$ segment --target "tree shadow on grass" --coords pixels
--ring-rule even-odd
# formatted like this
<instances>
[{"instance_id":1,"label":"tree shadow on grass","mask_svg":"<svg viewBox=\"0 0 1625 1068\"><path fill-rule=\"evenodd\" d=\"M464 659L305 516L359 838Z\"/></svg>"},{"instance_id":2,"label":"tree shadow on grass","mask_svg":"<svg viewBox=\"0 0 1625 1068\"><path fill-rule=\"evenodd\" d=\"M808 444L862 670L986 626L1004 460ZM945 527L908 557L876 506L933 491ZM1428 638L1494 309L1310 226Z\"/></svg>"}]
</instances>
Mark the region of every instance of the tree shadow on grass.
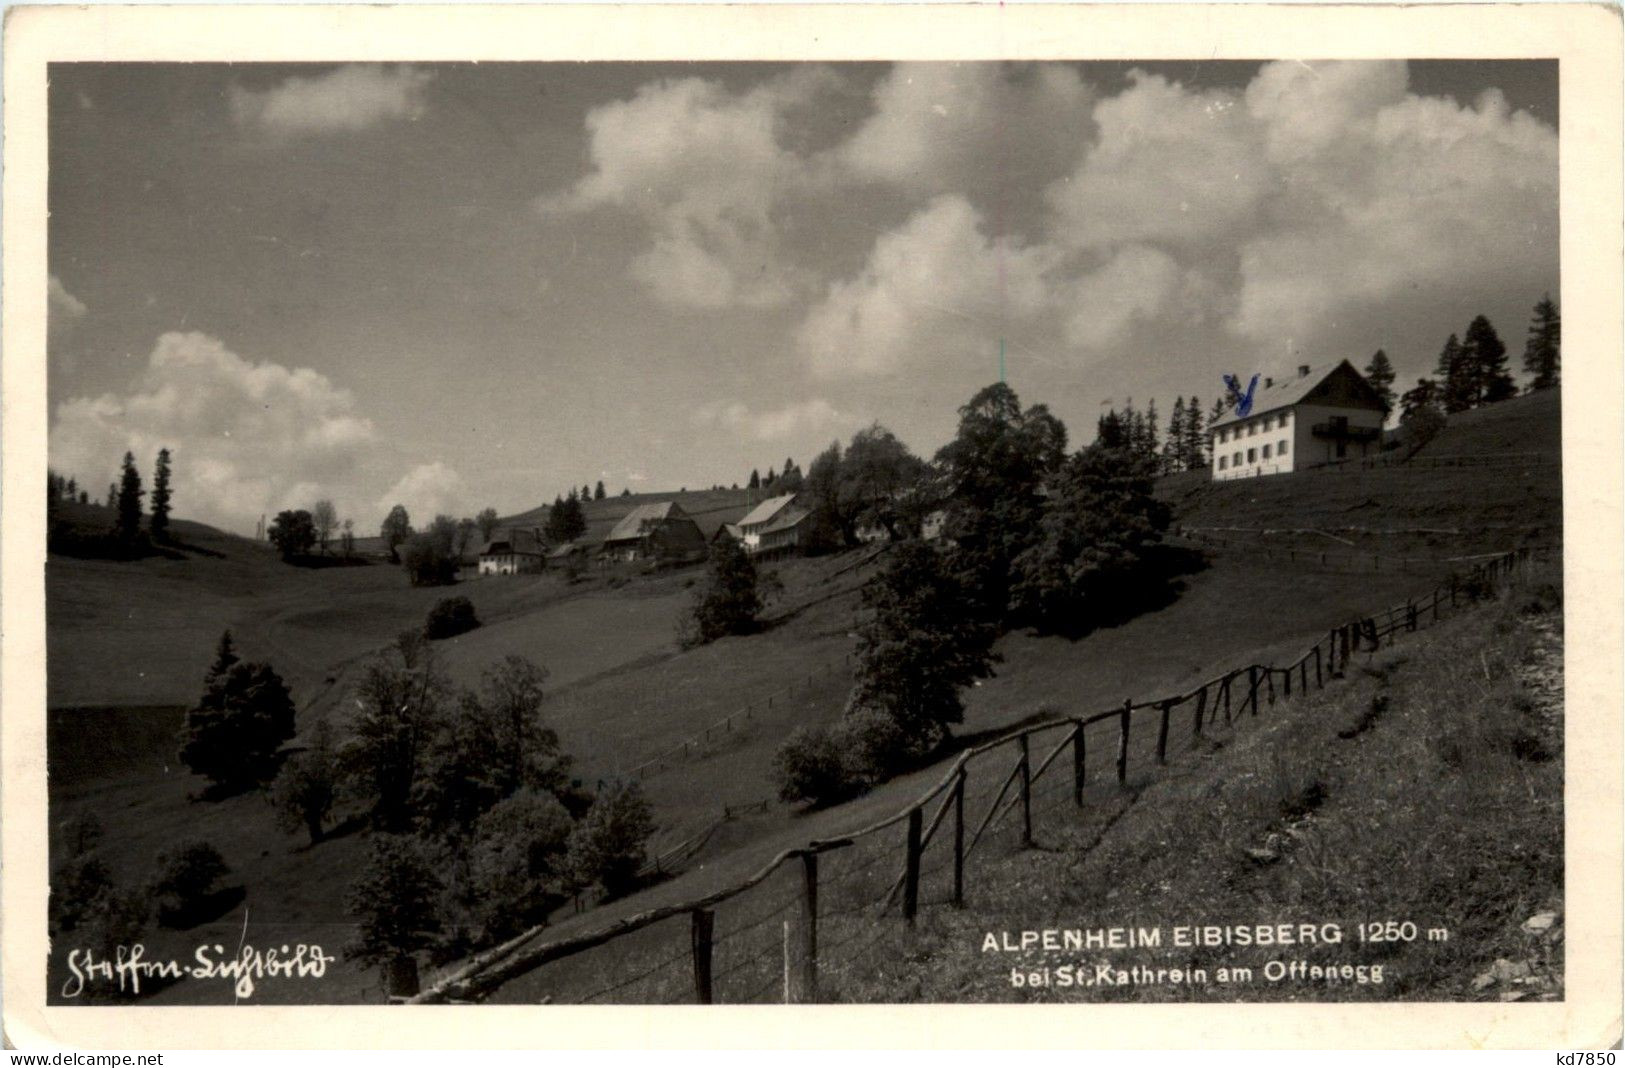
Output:
<instances>
[{"instance_id":1,"label":"tree shadow on grass","mask_svg":"<svg viewBox=\"0 0 1625 1068\"><path fill-rule=\"evenodd\" d=\"M1171 606L1188 587L1183 577L1201 572L1209 566L1207 554L1199 549L1160 543L1148 549L1140 566L1132 576L1127 576L1113 589L1094 598L1094 606L1089 612L1066 620L1049 620L1032 627L1038 635L1052 635L1076 642L1098 630L1122 625L1136 618Z\"/></svg>"},{"instance_id":2,"label":"tree shadow on grass","mask_svg":"<svg viewBox=\"0 0 1625 1068\"><path fill-rule=\"evenodd\" d=\"M161 906L158 911L159 921L163 926L180 930L186 930L220 918L232 910L246 898L246 888L240 885L223 888L207 895L194 903L179 907Z\"/></svg>"}]
</instances>

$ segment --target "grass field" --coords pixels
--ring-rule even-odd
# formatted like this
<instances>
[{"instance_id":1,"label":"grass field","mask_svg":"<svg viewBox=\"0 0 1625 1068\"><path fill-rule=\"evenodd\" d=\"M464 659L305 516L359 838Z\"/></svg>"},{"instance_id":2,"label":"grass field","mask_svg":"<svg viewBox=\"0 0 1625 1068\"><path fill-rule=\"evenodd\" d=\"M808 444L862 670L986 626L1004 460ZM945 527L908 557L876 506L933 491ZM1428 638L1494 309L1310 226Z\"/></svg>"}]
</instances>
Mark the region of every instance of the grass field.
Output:
<instances>
[{"instance_id":1,"label":"grass field","mask_svg":"<svg viewBox=\"0 0 1625 1068\"><path fill-rule=\"evenodd\" d=\"M1046 1001L1549 1000L1562 998L1563 824L1561 575L1554 570L1504 592L1500 600L1357 662L1350 681L1215 736L1155 780L1119 792L1103 804L1041 824L1036 847L977 867L965 909L930 909L912 934L893 921L826 994L845 1001ZM1066 953L984 951L988 931L1161 926L1162 946ZM1173 947L1172 925L1249 925L1337 923L1345 941L1335 945ZM1099 962L1120 968L1206 969L1210 982L1014 988L1010 977L1077 963L1092 979ZM1266 977L1262 967L1272 959L1365 969L1335 982L1305 976ZM1361 942L1361 923L1400 924L1399 939ZM1227 984L1216 978L1221 967L1252 967L1254 978ZM1531 932L1524 923L1545 913L1548 925Z\"/></svg>"},{"instance_id":2,"label":"grass field","mask_svg":"<svg viewBox=\"0 0 1625 1068\"><path fill-rule=\"evenodd\" d=\"M206 838L221 850L247 894L239 908L198 930L155 935L184 947L203 937L240 938L349 937L342 896L365 846L366 832L340 834L312 850L273 829L264 800L254 794L208 804L187 801L203 784L173 763L181 710L196 697L218 633L232 627L244 656L269 660L292 685L302 730L318 717L344 717L344 696L360 662L450 593L470 597L485 625L436 649L455 680L472 684L486 664L511 652L527 655L550 671L546 715L588 786L665 753L666 761L643 778L659 819L658 848L716 828L683 875L606 909L560 921L558 934L597 925L617 913L738 879L784 847L890 813L934 771L911 776L834 810L801 815L774 801L770 762L779 742L795 725L833 720L847 695L858 588L867 575L850 555L777 564L784 586L763 632L681 652L674 627L701 572L695 568L645 575L597 570L575 585L554 574L468 581L450 589L410 589L398 568L386 565L311 570L283 565L264 545L189 526L184 540L208 552L122 563L51 557L47 569L52 826L82 812L97 812L114 833L104 847L118 876L132 882L147 879L154 854L182 839ZM1001 640L999 674L968 692L963 736L981 736L1045 711L1090 712L1178 689L1240 663L1300 651L1328 627L1430 585L1443 569L1352 573L1303 561L1287 567L1239 547L1220 550L1167 607L1077 641L1017 632ZM1560 488L1547 472L1537 493L1498 470L1464 467L1446 472L1448 485L1420 469L1295 476L1214 487L1167 487L1182 522L1260 527L1363 522L1462 526L1504 518L1561 528ZM345 964L320 986L266 984L259 1000L357 1001L378 997L377 977ZM743 490L683 496L690 514L738 518ZM649 496L592 502L588 522L604 527ZM1538 427L1555 420L1556 407L1535 397L1506 411ZM1451 550L1515 544L1503 531L1484 530L1438 546ZM1490 426L1451 448L1488 447L1508 436ZM155 1002L198 997L194 989L156 992ZM720 823L725 807L754 804L760 809Z\"/></svg>"}]
</instances>

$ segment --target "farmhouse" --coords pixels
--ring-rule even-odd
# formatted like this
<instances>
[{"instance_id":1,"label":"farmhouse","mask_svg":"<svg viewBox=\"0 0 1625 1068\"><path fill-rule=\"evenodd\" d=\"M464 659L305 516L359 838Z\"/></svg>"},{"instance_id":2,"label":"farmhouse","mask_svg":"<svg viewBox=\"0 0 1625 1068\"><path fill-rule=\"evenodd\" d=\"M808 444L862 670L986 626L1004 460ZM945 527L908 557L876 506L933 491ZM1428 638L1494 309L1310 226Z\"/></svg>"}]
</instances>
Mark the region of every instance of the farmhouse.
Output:
<instances>
[{"instance_id":1,"label":"farmhouse","mask_svg":"<svg viewBox=\"0 0 1625 1068\"><path fill-rule=\"evenodd\" d=\"M796 494L791 493L768 499L760 504L740 520L738 527L740 538L748 554L788 552L800 547L812 511L796 504Z\"/></svg>"},{"instance_id":2,"label":"farmhouse","mask_svg":"<svg viewBox=\"0 0 1625 1068\"><path fill-rule=\"evenodd\" d=\"M1380 451L1385 408L1374 388L1346 359L1335 365L1317 370L1306 364L1298 367L1296 376L1279 382L1267 377L1260 383L1248 415L1240 418L1233 410L1209 426L1213 480L1226 480L1282 473L1373 455Z\"/></svg>"},{"instance_id":3,"label":"farmhouse","mask_svg":"<svg viewBox=\"0 0 1625 1068\"><path fill-rule=\"evenodd\" d=\"M534 532L520 529L509 530L507 535L487 542L481 550L478 559L478 574L483 575L495 575L529 573L541 570L543 561L543 547Z\"/></svg>"},{"instance_id":4,"label":"farmhouse","mask_svg":"<svg viewBox=\"0 0 1625 1068\"><path fill-rule=\"evenodd\" d=\"M657 559L667 560L703 556L707 543L699 525L675 502L668 501L637 506L624 516L603 540L603 553L607 559L626 561Z\"/></svg>"}]
</instances>

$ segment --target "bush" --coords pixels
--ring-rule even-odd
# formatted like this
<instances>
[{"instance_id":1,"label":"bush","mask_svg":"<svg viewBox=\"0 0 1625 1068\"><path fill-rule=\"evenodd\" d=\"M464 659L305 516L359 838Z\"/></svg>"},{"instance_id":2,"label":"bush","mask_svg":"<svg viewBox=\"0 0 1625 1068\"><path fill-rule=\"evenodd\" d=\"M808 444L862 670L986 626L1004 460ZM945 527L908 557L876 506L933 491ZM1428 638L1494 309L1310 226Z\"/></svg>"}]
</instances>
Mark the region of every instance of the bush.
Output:
<instances>
[{"instance_id":1,"label":"bush","mask_svg":"<svg viewBox=\"0 0 1625 1068\"><path fill-rule=\"evenodd\" d=\"M779 785L779 798L788 802L806 801L819 806L846 800L862 792L866 785L846 759L835 733L827 728L802 726L795 729L777 751L774 760L774 776Z\"/></svg>"},{"instance_id":2,"label":"bush","mask_svg":"<svg viewBox=\"0 0 1625 1068\"><path fill-rule=\"evenodd\" d=\"M946 730L936 723L923 723L911 733L894 717L882 709L858 704L850 708L835 729L835 736L853 777L871 785L912 770L924 763L946 738Z\"/></svg>"},{"instance_id":3,"label":"bush","mask_svg":"<svg viewBox=\"0 0 1625 1068\"><path fill-rule=\"evenodd\" d=\"M207 842L195 841L161 854L158 859L159 874L150 891L158 903L160 920L166 926L189 926L206 911L218 889L218 882L231 871L218 851Z\"/></svg>"},{"instance_id":4,"label":"bush","mask_svg":"<svg viewBox=\"0 0 1625 1068\"><path fill-rule=\"evenodd\" d=\"M636 784L617 784L600 791L592 806L571 833L568 846L569 868L581 886L601 885L607 897L621 896L635 887L639 871L646 859L646 842L655 829L649 805Z\"/></svg>"},{"instance_id":5,"label":"bush","mask_svg":"<svg viewBox=\"0 0 1625 1068\"><path fill-rule=\"evenodd\" d=\"M441 929L440 908L444 887L437 873L438 861L427 842L408 835L378 834L371 841L366 869L348 891L347 909L358 925L358 936L345 951L350 958L384 966L389 995L409 996L418 992L416 954L432 946Z\"/></svg>"},{"instance_id":6,"label":"bush","mask_svg":"<svg viewBox=\"0 0 1625 1068\"><path fill-rule=\"evenodd\" d=\"M470 631L480 626L474 607L468 598L459 596L440 600L429 613L424 628L424 636L430 640L447 639Z\"/></svg>"},{"instance_id":7,"label":"bush","mask_svg":"<svg viewBox=\"0 0 1625 1068\"><path fill-rule=\"evenodd\" d=\"M687 644L708 643L729 634L745 634L755 629L757 615L763 607L758 591L756 569L741 545L731 539L723 539L711 547L707 586L696 598L692 611L692 626L680 624L680 638Z\"/></svg>"},{"instance_id":8,"label":"bush","mask_svg":"<svg viewBox=\"0 0 1625 1068\"><path fill-rule=\"evenodd\" d=\"M456 582L459 560L452 550L449 539L425 532L414 534L407 540L402 558L411 584L415 586L451 585Z\"/></svg>"},{"instance_id":9,"label":"bush","mask_svg":"<svg viewBox=\"0 0 1625 1068\"><path fill-rule=\"evenodd\" d=\"M215 796L251 787L270 780L276 773L280 746L294 735L294 705L285 683L268 664L235 662L211 676L199 704L186 713L179 759L195 772L211 779Z\"/></svg>"},{"instance_id":10,"label":"bush","mask_svg":"<svg viewBox=\"0 0 1625 1068\"><path fill-rule=\"evenodd\" d=\"M526 788L501 801L477 820L470 856L469 891L464 906L475 941L483 945L503 941L545 920L552 908L566 899L570 885L567 850L573 822L568 811L552 794Z\"/></svg>"}]
</instances>

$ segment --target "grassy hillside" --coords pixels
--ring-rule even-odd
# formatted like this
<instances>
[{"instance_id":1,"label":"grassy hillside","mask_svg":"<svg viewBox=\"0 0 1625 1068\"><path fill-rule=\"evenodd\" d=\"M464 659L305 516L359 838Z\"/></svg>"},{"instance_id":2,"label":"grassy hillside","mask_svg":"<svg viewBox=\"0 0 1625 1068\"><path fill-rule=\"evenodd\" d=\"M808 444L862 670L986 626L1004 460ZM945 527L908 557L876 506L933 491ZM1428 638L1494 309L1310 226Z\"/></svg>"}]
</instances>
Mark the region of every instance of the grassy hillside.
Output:
<instances>
[{"instance_id":1,"label":"grassy hillside","mask_svg":"<svg viewBox=\"0 0 1625 1068\"><path fill-rule=\"evenodd\" d=\"M1178 522L1188 527L1317 530L1326 534L1300 534L1273 542L1336 551L1354 547L1365 551L1448 552L1493 551L1528 543L1550 543L1561 539L1562 507L1560 401L1557 391L1547 391L1450 417L1449 426L1417 456L1417 464L1313 469L1283 475L1219 482L1178 476L1162 481L1158 492L1174 508ZM1485 462L1492 466L1450 466L1457 459Z\"/></svg>"},{"instance_id":2,"label":"grassy hillside","mask_svg":"<svg viewBox=\"0 0 1625 1068\"><path fill-rule=\"evenodd\" d=\"M964 910L931 909L912 935L894 921L856 957L841 962L825 993L850 1001L1551 1000L1563 996L1562 581L1555 568L1548 577L1508 591L1501 600L1361 661L1348 684L1312 694L1228 735L1220 733L1152 781L1118 791L1076 814L1063 810L1041 825L1036 847L975 869ZM985 932L1052 928L1339 923L1342 945L1171 947L1066 952L982 952ZM1014 988L1010 976L1076 963L1093 978L1095 966L1206 969L1211 982ZM1366 982L1263 977L1262 966L1271 959L1364 967ZM1358 924L1385 920L1418 925L1415 939L1360 943ZM1218 969L1238 965L1256 969L1252 981L1220 983Z\"/></svg>"}]
</instances>

